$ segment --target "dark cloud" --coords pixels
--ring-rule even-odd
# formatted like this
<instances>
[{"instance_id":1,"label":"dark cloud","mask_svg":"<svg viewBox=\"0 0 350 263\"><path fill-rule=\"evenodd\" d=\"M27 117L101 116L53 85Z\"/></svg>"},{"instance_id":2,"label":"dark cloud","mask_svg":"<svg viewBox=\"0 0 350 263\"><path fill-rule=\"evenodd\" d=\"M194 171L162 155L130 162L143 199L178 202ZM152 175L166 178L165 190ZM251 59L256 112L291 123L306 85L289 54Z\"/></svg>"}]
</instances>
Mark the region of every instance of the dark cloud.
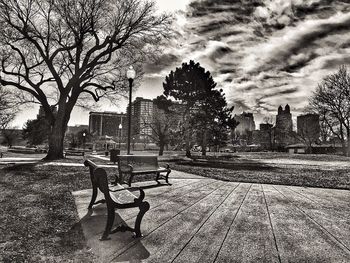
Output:
<instances>
[{"instance_id":1,"label":"dark cloud","mask_svg":"<svg viewBox=\"0 0 350 263\"><path fill-rule=\"evenodd\" d=\"M156 60L149 63L144 66L144 71L145 69L146 74L153 73L158 73L162 70L166 68L170 67L175 63L181 61L180 58L173 54L171 54L167 53L162 55Z\"/></svg>"}]
</instances>

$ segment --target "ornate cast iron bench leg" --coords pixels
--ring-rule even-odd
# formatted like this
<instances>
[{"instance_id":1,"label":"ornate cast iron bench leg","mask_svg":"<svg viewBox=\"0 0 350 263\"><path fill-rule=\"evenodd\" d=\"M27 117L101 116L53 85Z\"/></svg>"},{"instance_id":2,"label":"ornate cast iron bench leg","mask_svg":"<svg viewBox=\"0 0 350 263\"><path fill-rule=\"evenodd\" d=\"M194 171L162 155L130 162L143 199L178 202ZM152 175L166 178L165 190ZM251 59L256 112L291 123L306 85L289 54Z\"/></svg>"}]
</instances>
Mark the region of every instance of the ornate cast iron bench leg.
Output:
<instances>
[{"instance_id":1,"label":"ornate cast iron bench leg","mask_svg":"<svg viewBox=\"0 0 350 263\"><path fill-rule=\"evenodd\" d=\"M107 202L108 212L107 224L106 225L105 230L100 240L102 241L105 240L109 240L109 234L112 234L117 232L121 232L130 231L135 233L134 236L136 238L142 237L141 230L140 231L141 223L142 219L145 213L149 210L150 206L148 202L144 201L143 200L145 195L143 190L141 188L140 190L140 194L139 198L135 198L133 203L129 203L123 204L117 203L111 200ZM139 208L139 212L136 219L134 228L128 227L130 226L120 225L113 230L111 230L112 228L115 216L115 209L117 208L122 209L131 208L133 207L137 207ZM108 204L110 202L112 204Z\"/></svg>"},{"instance_id":2,"label":"ornate cast iron bench leg","mask_svg":"<svg viewBox=\"0 0 350 263\"><path fill-rule=\"evenodd\" d=\"M128 186L131 187L132 180L133 176L133 174L130 174L130 176L128 182Z\"/></svg>"},{"instance_id":3,"label":"ornate cast iron bench leg","mask_svg":"<svg viewBox=\"0 0 350 263\"><path fill-rule=\"evenodd\" d=\"M171 170L169 169L166 174L165 179L166 183L170 185L172 184L170 182L169 184L168 177L171 172Z\"/></svg>"},{"instance_id":4,"label":"ornate cast iron bench leg","mask_svg":"<svg viewBox=\"0 0 350 263\"><path fill-rule=\"evenodd\" d=\"M159 184L161 183L158 181L160 176L160 172L158 172L156 173L156 177L155 181Z\"/></svg>"},{"instance_id":5,"label":"ornate cast iron bench leg","mask_svg":"<svg viewBox=\"0 0 350 263\"><path fill-rule=\"evenodd\" d=\"M94 181L92 173L93 173L93 170L90 169L90 171L92 186L93 190L91 199L90 203L88 207L88 209L92 209L92 206L100 203L104 203L106 202L105 199L102 199L96 202L95 202L97 197L98 189L98 188L95 182Z\"/></svg>"},{"instance_id":6,"label":"ornate cast iron bench leg","mask_svg":"<svg viewBox=\"0 0 350 263\"><path fill-rule=\"evenodd\" d=\"M135 233L134 237L137 238L142 237L141 230L140 231L141 223L142 219L146 212L149 210L150 206L148 202L142 202L139 208L140 210L137 216L135 223L135 227L134 231Z\"/></svg>"},{"instance_id":7,"label":"ornate cast iron bench leg","mask_svg":"<svg viewBox=\"0 0 350 263\"><path fill-rule=\"evenodd\" d=\"M115 216L115 209L112 204L112 206L108 208L108 214L107 221L106 225L105 230L101 238L100 239L101 241L110 240L109 235L111 232L112 227L114 222Z\"/></svg>"}]
</instances>

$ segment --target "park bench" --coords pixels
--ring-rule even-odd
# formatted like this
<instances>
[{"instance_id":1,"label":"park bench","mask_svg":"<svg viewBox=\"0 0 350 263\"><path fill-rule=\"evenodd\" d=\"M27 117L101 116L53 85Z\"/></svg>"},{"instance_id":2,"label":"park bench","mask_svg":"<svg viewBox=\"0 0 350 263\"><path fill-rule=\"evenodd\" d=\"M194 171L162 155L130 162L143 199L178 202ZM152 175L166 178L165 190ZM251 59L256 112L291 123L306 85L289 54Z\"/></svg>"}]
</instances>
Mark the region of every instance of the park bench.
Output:
<instances>
[{"instance_id":1,"label":"park bench","mask_svg":"<svg viewBox=\"0 0 350 263\"><path fill-rule=\"evenodd\" d=\"M67 158L65 157L69 155L74 156L84 156L85 154L85 152L83 151L76 151L72 150L68 150L64 152L64 157Z\"/></svg>"},{"instance_id":2,"label":"park bench","mask_svg":"<svg viewBox=\"0 0 350 263\"><path fill-rule=\"evenodd\" d=\"M108 180L106 170L100 167L87 158L84 162L85 166L89 167L90 172L90 176L92 184L92 195L91 200L89 204L88 209L92 209L93 206L100 203L106 203L107 207L107 220L105 229L100 239L101 241L110 239L107 237L112 233L130 231L135 233L134 236L137 237L142 237L140 228L142 219L145 213L149 210L150 206L148 202L143 201L145 194L143 190L139 187L140 194L138 198L132 193L127 189L124 188L119 185L119 189L111 190L108 185ZM113 225L115 216L115 209L139 208L139 212L136 218L134 229L128 226L121 225L116 228L112 230ZM105 198L98 201L96 201L98 192L98 188L103 194Z\"/></svg>"},{"instance_id":3,"label":"park bench","mask_svg":"<svg viewBox=\"0 0 350 263\"><path fill-rule=\"evenodd\" d=\"M124 180L124 175L128 175L129 177L127 184L128 184L130 188L133 176L141 174L155 174L157 183L160 184L159 179L164 179L167 184L171 185L168 180L168 177L171 171L168 163L165 168L158 165L158 160L157 156L153 155L146 155L148 156L142 155L118 155L118 164L119 178L116 180L120 183L126 183ZM164 175L160 174L162 173L167 173Z\"/></svg>"}]
</instances>

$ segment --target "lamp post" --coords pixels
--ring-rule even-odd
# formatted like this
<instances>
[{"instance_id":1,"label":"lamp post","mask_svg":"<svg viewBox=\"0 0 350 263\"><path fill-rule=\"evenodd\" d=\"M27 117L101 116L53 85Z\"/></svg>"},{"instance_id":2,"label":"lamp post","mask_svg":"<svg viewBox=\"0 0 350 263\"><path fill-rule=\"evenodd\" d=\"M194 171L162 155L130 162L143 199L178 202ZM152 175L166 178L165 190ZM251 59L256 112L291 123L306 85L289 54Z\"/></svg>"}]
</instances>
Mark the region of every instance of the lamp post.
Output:
<instances>
[{"instance_id":1,"label":"lamp post","mask_svg":"<svg viewBox=\"0 0 350 263\"><path fill-rule=\"evenodd\" d=\"M120 123L119 126L119 150L121 148L121 144L122 130L122 123Z\"/></svg>"},{"instance_id":2,"label":"lamp post","mask_svg":"<svg viewBox=\"0 0 350 263\"><path fill-rule=\"evenodd\" d=\"M136 75L136 73L132 66L130 66L126 73L127 78L129 82L129 100L128 117L129 121L128 122L128 128L127 147L127 155L131 154L130 153L130 149L131 133L131 112L132 94L132 87L133 81Z\"/></svg>"}]
</instances>

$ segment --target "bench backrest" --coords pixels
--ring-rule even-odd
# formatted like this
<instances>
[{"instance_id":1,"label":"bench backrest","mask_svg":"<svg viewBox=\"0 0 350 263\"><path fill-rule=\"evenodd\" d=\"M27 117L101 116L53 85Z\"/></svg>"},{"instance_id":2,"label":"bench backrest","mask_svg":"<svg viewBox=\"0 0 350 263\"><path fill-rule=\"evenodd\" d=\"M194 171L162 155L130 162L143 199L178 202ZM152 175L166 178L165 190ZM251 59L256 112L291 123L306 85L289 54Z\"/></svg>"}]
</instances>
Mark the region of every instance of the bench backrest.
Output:
<instances>
[{"instance_id":1,"label":"bench backrest","mask_svg":"<svg viewBox=\"0 0 350 263\"><path fill-rule=\"evenodd\" d=\"M158 160L156 155L119 155L118 158L118 169L122 172L128 172L130 169L128 165L132 165L133 166L133 170L136 171L151 170L158 169Z\"/></svg>"}]
</instances>

